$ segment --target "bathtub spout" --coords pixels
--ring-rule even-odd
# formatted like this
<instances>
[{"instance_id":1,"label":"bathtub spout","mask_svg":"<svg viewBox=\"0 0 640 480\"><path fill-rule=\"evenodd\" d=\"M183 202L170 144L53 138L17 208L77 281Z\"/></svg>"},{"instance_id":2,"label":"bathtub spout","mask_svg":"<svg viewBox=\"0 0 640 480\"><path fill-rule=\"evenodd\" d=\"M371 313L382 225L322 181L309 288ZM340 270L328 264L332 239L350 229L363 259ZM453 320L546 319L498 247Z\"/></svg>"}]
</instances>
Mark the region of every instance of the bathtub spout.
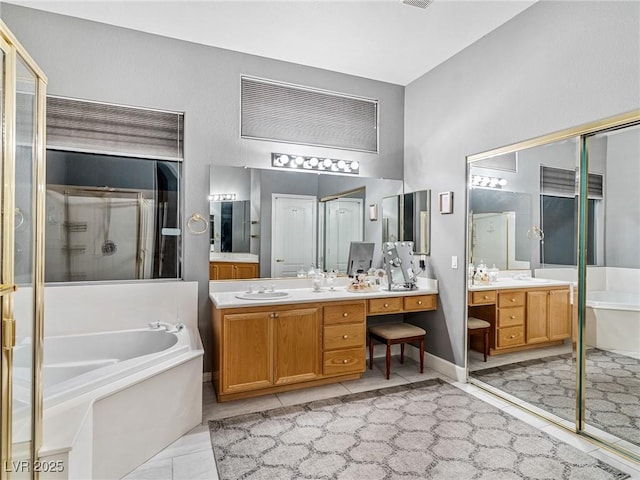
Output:
<instances>
[{"instance_id":1,"label":"bathtub spout","mask_svg":"<svg viewBox=\"0 0 640 480\"><path fill-rule=\"evenodd\" d=\"M183 323L178 323L174 325L166 322L150 322L148 325L150 329L155 330L163 329L169 333L173 333L181 331L185 327Z\"/></svg>"}]
</instances>

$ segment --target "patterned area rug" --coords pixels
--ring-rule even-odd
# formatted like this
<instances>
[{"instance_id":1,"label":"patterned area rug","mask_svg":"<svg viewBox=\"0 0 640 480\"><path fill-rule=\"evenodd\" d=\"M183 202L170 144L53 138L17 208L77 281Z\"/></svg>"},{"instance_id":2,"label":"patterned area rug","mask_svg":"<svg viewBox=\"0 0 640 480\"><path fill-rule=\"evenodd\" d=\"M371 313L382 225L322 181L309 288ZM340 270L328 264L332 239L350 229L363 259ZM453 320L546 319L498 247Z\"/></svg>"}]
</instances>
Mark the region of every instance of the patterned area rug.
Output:
<instances>
[{"instance_id":1,"label":"patterned area rug","mask_svg":"<svg viewBox=\"0 0 640 480\"><path fill-rule=\"evenodd\" d=\"M210 421L211 438L221 480L250 479L434 479L583 479L626 479L628 475L556 439L455 387L438 380L422 382L340 397L219 420Z\"/></svg>"},{"instance_id":2,"label":"patterned area rug","mask_svg":"<svg viewBox=\"0 0 640 480\"><path fill-rule=\"evenodd\" d=\"M640 360L600 349L591 349L587 351L586 370L585 418L587 423L640 446ZM473 377L567 420L575 421L575 407L576 369L572 354L569 353L471 372Z\"/></svg>"}]
</instances>

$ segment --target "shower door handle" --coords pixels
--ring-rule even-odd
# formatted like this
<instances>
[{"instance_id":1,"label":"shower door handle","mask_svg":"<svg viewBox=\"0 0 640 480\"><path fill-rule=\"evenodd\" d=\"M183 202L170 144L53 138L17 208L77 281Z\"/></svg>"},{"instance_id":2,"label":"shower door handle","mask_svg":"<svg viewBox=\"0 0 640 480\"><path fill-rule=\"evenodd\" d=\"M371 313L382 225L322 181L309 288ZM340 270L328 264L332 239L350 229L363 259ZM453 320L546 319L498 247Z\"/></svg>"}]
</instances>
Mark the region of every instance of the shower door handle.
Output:
<instances>
[{"instance_id":1,"label":"shower door handle","mask_svg":"<svg viewBox=\"0 0 640 480\"><path fill-rule=\"evenodd\" d=\"M2 348L5 350L12 350L15 345L16 333L15 324L15 320L12 318L2 318Z\"/></svg>"}]
</instances>

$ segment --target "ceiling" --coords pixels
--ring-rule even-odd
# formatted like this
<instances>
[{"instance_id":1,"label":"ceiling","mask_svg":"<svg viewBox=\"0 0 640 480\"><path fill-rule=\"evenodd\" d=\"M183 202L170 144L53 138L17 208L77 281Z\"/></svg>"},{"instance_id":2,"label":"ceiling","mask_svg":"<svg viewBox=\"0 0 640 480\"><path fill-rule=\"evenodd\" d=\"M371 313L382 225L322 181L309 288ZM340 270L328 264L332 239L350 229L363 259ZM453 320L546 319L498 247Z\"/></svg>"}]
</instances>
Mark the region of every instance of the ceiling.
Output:
<instances>
[{"instance_id":1,"label":"ceiling","mask_svg":"<svg viewBox=\"0 0 640 480\"><path fill-rule=\"evenodd\" d=\"M537 0L435 0L426 9L404 4L399 0L197 0L158 1L154 0L124 0L60 1L10 0L11 3L203 44L330 70L405 86L509 20L533 4Z\"/></svg>"}]
</instances>

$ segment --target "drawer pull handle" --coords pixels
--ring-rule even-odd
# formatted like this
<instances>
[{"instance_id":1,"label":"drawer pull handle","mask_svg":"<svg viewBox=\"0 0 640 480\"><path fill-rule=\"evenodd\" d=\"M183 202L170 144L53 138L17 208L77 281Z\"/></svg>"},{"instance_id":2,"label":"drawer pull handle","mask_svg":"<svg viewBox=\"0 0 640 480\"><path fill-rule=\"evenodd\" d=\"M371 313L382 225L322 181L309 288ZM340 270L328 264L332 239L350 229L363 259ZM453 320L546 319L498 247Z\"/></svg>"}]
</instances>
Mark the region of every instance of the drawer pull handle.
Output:
<instances>
[{"instance_id":1,"label":"drawer pull handle","mask_svg":"<svg viewBox=\"0 0 640 480\"><path fill-rule=\"evenodd\" d=\"M386 302L383 306L385 307L383 308L386 308L390 305L387 303Z\"/></svg>"},{"instance_id":2,"label":"drawer pull handle","mask_svg":"<svg viewBox=\"0 0 640 480\"><path fill-rule=\"evenodd\" d=\"M484 295L483 299L485 299L485 300L489 298L488 295Z\"/></svg>"},{"instance_id":3,"label":"drawer pull handle","mask_svg":"<svg viewBox=\"0 0 640 480\"><path fill-rule=\"evenodd\" d=\"M509 336L509 339L513 339L517 337L515 336L517 335L513 334Z\"/></svg>"},{"instance_id":4,"label":"drawer pull handle","mask_svg":"<svg viewBox=\"0 0 640 480\"><path fill-rule=\"evenodd\" d=\"M417 302L418 305L422 305L423 302L420 300L418 301Z\"/></svg>"},{"instance_id":5,"label":"drawer pull handle","mask_svg":"<svg viewBox=\"0 0 640 480\"><path fill-rule=\"evenodd\" d=\"M348 316L348 312L347 314L346 312L342 314L343 317L347 317Z\"/></svg>"},{"instance_id":6,"label":"drawer pull handle","mask_svg":"<svg viewBox=\"0 0 640 480\"><path fill-rule=\"evenodd\" d=\"M344 334L346 335L342 335L344 336L341 338L346 339L348 338L348 335Z\"/></svg>"},{"instance_id":7,"label":"drawer pull handle","mask_svg":"<svg viewBox=\"0 0 640 480\"><path fill-rule=\"evenodd\" d=\"M514 302L517 300L515 298L510 298L512 299L509 301Z\"/></svg>"},{"instance_id":8,"label":"drawer pull handle","mask_svg":"<svg viewBox=\"0 0 640 480\"><path fill-rule=\"evenodd\" d=\"M515 319L517 317L515 315L511 315L510 317L511 319Z\"/></svg>"},{"instance_id":9,"label":"drawer pull handle","mask_svg":"<svg viewBox=\"0 0 640 480\"><path fill-rule=\"evenodd\" d=\"M347 364L348 363L348 359L344 359L343 362L343 364Z\"/></svg>"}]
</instances>

